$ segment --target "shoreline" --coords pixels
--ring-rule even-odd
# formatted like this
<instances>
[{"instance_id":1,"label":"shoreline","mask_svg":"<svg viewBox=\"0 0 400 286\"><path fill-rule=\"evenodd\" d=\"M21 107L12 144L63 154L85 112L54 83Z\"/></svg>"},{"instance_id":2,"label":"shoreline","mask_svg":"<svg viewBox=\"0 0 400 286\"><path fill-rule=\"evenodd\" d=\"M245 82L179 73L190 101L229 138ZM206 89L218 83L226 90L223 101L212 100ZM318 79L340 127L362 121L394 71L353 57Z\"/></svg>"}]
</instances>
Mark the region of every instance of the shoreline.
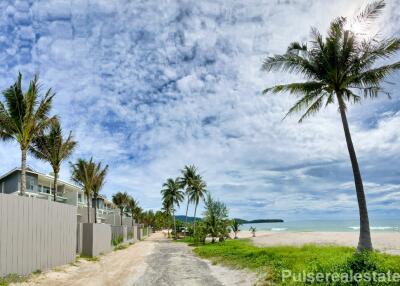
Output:
<instances>
[{"instance_id":1,"label":"shoreline","mask_svg":"<svg viewBox=\"0 0 400 286\"><path fill-rule=\"evenodd\" d=\"M344 232L312 231L308 232L302 231L256 231L256 237L252 237L252 233L249 231L240 231L238 234L238 238L250 238L254 244L254 245L262 247L275 246L302 246L307 244L330 245L337 245L351 247L357 247L359 233L356 231L351 232L343 231ZM396 255L400 255L400 232L392 231L376 231L371 233L374 249L390 254ZM230 237L232 238L235 236L231 232Z\"/></svg>"}]
</instances>

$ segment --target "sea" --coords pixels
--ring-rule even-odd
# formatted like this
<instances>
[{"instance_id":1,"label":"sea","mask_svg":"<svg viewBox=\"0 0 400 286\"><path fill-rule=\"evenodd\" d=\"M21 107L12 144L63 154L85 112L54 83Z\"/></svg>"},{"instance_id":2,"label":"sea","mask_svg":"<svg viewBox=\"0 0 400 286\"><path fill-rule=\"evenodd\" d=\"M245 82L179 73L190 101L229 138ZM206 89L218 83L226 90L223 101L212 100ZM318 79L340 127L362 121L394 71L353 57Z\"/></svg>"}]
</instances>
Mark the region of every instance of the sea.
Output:
<instances>
[{"instance_id":1,"label":"sea","mask_svg":"<svg viewBox=\"0 0 400 286\"><path fill-rule=\"evenodd\" d=\"M352 232L359 231L359 220L289 220L282 223L267 223L245 224L241 225L240 230L248 230L251 226L255 227L257 231L274 231L278 232L282 231L301 232L315 232L319 231L330 232ZM400 219L376 219L370 221L370 228L372 232L400 232Z\"/></svg>"}]
</instances>

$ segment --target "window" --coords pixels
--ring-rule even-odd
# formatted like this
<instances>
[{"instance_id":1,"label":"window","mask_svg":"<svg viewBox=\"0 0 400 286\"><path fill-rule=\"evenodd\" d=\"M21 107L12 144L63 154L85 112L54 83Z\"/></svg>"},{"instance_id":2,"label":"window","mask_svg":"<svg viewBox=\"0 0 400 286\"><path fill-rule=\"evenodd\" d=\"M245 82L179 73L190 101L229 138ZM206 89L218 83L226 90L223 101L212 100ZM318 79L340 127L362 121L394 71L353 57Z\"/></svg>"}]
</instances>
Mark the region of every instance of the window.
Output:
<instances>
[{"instance_id":1,"label":"window","mask_svg":"<svg viewBox=\"0 0 400 286\"><path fill-rule=\"evenodd\" d=\"M78 202L82 202L82 195L80 194L78 194Z\"/></svg>"},{"instance_id":2,"label":"window","mask_svg":"<svg viewBox=\"0 0 400 286\"><path fill-rule=\"evenodd\" d=\"M35 179L33 177L27 176L26 179L27 186L26 187L27 189L33 191L35 186Z\"/></svg>"}]
</instances>

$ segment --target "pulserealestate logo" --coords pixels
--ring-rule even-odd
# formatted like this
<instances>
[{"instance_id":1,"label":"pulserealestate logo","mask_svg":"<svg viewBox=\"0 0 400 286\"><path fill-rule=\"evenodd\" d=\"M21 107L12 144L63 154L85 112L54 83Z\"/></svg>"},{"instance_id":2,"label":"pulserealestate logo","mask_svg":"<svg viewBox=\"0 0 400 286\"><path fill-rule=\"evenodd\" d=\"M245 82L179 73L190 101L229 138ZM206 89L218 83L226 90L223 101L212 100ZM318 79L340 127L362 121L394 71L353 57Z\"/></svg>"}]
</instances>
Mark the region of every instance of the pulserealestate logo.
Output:
<instances>
[{"instance_id":1,"label":"pulserealestate logo","mask_svg":"<svg viewBox=\"0 0 400 286\"><path fill-rule=\"evenodd\" d=\"M309 283L327 283L331 282L350 283L357 282L355 283L368 282L374 282L387 283L400 282L400 273L394 272L389 271L385 273L374 272L356 273L352 271L343 273L336 272L332 273L314 272L308 272L294 273L289 270L283 270L281 273L282 282L287 282L291 280L294 282Z\"/></svg>"}]
</instances>

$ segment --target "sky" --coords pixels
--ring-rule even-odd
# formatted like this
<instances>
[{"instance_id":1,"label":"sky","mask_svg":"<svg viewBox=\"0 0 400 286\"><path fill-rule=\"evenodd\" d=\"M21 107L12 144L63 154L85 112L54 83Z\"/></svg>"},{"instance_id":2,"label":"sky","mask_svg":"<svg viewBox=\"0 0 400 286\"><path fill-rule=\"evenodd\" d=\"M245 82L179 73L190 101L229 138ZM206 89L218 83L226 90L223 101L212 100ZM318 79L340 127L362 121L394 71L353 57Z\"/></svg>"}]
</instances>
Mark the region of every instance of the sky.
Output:
<instances>
[{"instance_id":1,"label":"sky","mask_svg":"<svg viewBox=\"0 0 400 286\"><path fill-rule=\"evenodd\" d=\"M179 176L184 165L195 164L206 181L208 191L216 198L226 203L231 216L244 218L323 219L357 218L358 213L351 168L339 114L335 105L324 109L316 116L298 125L296 116L281 120L296 99L286 94L265 96L260 93L265 87L302 79L292 75L261 72L262 59L270 55L283 53L291 41L306 41L313 26L324 32L333 18L339 16L352 17L365 2L361 0L311 0L186 1L164 0L150 1L96 0L22 1L2 0L0 4L0 90L10 86L21 70L26 85L34 74L39 74L43 92L50 87L56 92L52 113L60 116L65 132L72 131L79 144L70 161L91 157L110 166L106 184L102 192L109 197L115 192L126 191L136 198L144 209L157 209L161 207L160 189L167 178ZM386 85L392 96L365 101L348 109L349 122L362 173L371 218L400 218L400 108L399 75L395 74ZM382 38L400 34L400 0L392 0L374 27ZM20 165L20 150L15 142L0 142L0 174ZM30 156L27 164L39 172L50 173L51 169L47 163L36 160ZM61 170L60 179L70 180L69 164L65 161ZM177 213L184 214L184 204Z\"/></svg>"}]
</instances>

